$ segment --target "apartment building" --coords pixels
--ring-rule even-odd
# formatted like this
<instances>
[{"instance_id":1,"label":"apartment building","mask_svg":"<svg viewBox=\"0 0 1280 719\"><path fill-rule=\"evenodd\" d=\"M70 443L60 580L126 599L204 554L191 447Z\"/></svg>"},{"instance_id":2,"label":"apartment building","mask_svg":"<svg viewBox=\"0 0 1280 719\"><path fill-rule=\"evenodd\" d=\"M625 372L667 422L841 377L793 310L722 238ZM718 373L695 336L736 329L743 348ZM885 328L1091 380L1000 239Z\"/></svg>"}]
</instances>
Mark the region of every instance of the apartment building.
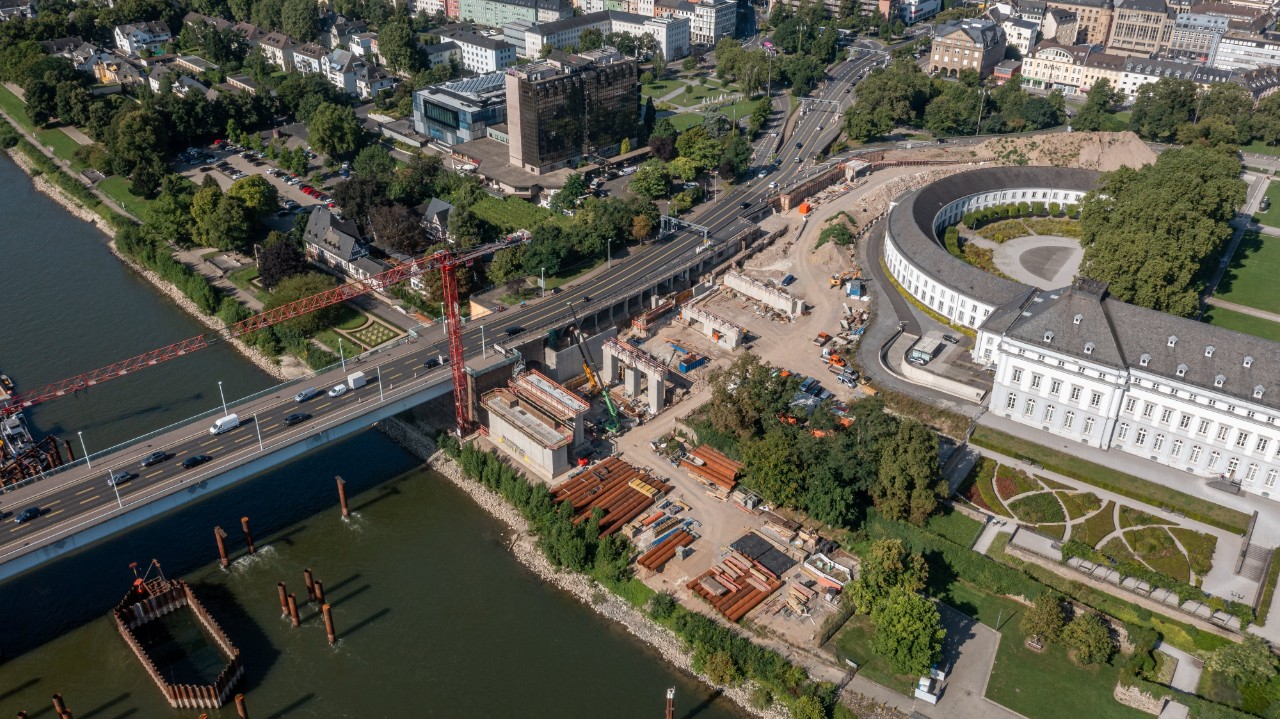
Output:
<instances>
[{"instance_id":1,"label":"apartment building","mask_svg":"<svg viewBox=\"0 0 1280 719\"><path fill-rule=\"evenodd\" d=\"M459 48L458 57L464 69L480 74L490 73L502 70L516 62L516 48L499 37L490 37L471 32L448 32L441 35Z\"/></svg>"},{"instance_id":2,"label":"apartment building","mask_svg":"<svg viewBox=\"0 0 1280 719\"><path fill-rule=\"evenodd\" d=\"M1104 46L1109 37L1114 8L1112 0L1048 0L1045 8L1063 10L1076 14L1078 21L1078 32L1075 43Z\"/></svg>"},{"instance_id":3,"label":"apartment building","mask_svg":"<svg viewBox=\"0 0 1280 719\"><path fill-rule=\"evenodd\" d=\"M153 55L162 54L167 44L171 41L173 37L166 23L159 21L150 21L116 26L113 31L116 47L123 52L131 56L141 56L144 52Z\"/></svg>"},{"instance_id":4,"label":"apartment building","mask_svg":"<svg viewBox=\"0 0 1280 719\"><path fill-rule=\"evenodd\" d=\"M1171 15L1164 0L1119 0L1115 6L1107 46L1108 51L1114 54L1150 57L1168 45L1175 15Z\"/></svg>"},{"instance_id":5,"label":"apartment building","mask_svg":"<svg viewBox=\"0 0 1280 719\"><path fill-rule=\"evenodd\" d=\"M561 50L579 45L582 33L589 29L597 30L603 34L618 33L635 36L648 35L653 37L666 59L680 59L688 54L691 41L691 24L689 19L672 16L652 17L616 11L601 11L577 16L556 22L531 25L523 29L523 55L527 57L540 57L542 47L548 46L554 49ZM514 32L519 30L524 23L514 23L506 26Z\"/></svg>"},{"instance_id":6,"label":"apartment building","mask_svg":"<svg viewBox=\"0 0 1280 719\"><path fill-rule=\"evenodd\" d=\"M936 28L930 54L930 74L957 77L962 70L973 70L985 77L991 73L995 65L1003 59L1006 43L1003 29L989 19L979 18L951 22Z\"/></svg>"},{"instance_id":7,"label":"apartment building","mask_svg":"<svg viewBox=\"0 0 1280 719\"><path fill-rule=\"evenodd\" d=\"M1176 16L1165 53L1167 58L1214 64L1219 42L1229 29L1229 20L1224 16L1183 12Z\"/></svg>"},{"instance_id":8,"label":"apartment building","mask_svg":"<svg viewBox=\"0 0 1280 719\"><path fill-rule=\"evenodd\" d=\"M1105 79L1128 100L1134 99L1140 87L1165 77L1190 80L1203 88L1233 79L1231 72L1189 63L1169 60L1129 57L1096 51L1092 45L1063 46L1043 41L1023 62L1021 73L1027 86L1047 90L1060 90L1067 96L1084 94L1100 79Z\"/></svg>"},{"instance_id":9,"label":"apartment building","mask_svg":"<svg viewBox=\"0 0 1280 719\"><path fill-rule=\"evenodd\" d=\"M659 16L669 16L688 19L690 23L690 35L691 43L697 45L713 45L722 37L733 37L736 25L737 3L733 0L700 0L696 3L685 0L658 0L655 4L655 14Z\"/></svg>"},{"instance_id":10,"label":"apartment building","mask_svg":"<svg viewBox=\"0 0 1280 719\"><path fill-rule=\"evenodd\" d=\"M265 36L259 44L259 49L268 62L283 71L288 72L294 70L293 59L293 50L295 45L290 38L282 33L274 32Z\"/></svg>"},{"instance_id":11,"label":"apartment building","mask_svg":"<svg viewBox=\"0 0 1280 719\"><path fill-rule=\"evenodd\" d=\"M1074 12L1058 9L1051 9L1046 11L1040 24L1040 37L1045 40L1049 40L1062 45L1074 45L1079 32L1079 18Z\"/></svg>"},{"instance_id":12,"label":"apartment building","mask_svg":"<svg viewBox=\"0 0 1280 719\"><path fill-rule=\"evenodd\" d=\"M569 0L458 0L458 9L457 16L460 20L478 23L489 27L500 28L508 23L520 20L527 20L531 22L551 22L574 16L573 7Z\"/></svg>"},{"instance_id":13,"label":"apartment building","mask_svg":"<svg viewBox=\"0 0 1280 719\"><path fill-rule=\"evenodd\" d=\"M1016 48L1021 56L1025 56L1030 53L1037 43L1038 39L1039 27L1032 21L1009 17L999 24L1005 34L1007 46Z\"/></svg>"}]
</instances>

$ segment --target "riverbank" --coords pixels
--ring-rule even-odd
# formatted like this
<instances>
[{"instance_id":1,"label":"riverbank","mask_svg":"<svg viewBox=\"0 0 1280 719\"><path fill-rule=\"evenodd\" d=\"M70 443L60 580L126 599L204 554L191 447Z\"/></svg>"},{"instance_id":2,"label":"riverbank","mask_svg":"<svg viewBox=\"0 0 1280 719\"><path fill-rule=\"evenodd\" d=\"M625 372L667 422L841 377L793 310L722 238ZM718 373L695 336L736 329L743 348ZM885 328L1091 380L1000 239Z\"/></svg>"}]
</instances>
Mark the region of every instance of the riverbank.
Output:
<instances>
[{"instance_id":1,"label":"riverbank","mask_svg":"<svg viewBox=\"0 0 1280 719\"><path fill-rule=\"evenodd\" d=\"M735 687L718 685L693 669L690 655L685 651L680 638L610 591L581 574L557 570L536 546L536 540L524 518L500 496L479 483L465 478L457 462L414 428L395 417L378 424L378 428L403 447L424 461L435 471L464 492L484 511L505 524L515 536L509 549L517 561L545 581L570 594L602 616L622 626L633 636L655 649L665 661L714 688L750 714L763 719L786 719L791 715L777 704L767 709L756 708L750 703L751 688L746 683Z\"/></svg>"},{"instance_id":2,"label":"riverbank","mask_svg":"<svg viewBox=\"0 0 1280 719\"><path fill-rule=\"evenodd\" d=\"M29 158L16 147L7 150L7 155L28 177L36 189L59 205L74 217L92 225L107 236L107 247L113 255L155 287L184 311L211 330L222 330L224 325L216 318L202 313L195 304L171 283L164 280L157 274L122 254L118 249L115 242L116 230L104 218L46 178ZM278 380L285 381L309 375L310 371L302 361L291 355L284 355L277 361L237 338L228 340L235 349L262 370Z\"/></svg>"}]
</instances>

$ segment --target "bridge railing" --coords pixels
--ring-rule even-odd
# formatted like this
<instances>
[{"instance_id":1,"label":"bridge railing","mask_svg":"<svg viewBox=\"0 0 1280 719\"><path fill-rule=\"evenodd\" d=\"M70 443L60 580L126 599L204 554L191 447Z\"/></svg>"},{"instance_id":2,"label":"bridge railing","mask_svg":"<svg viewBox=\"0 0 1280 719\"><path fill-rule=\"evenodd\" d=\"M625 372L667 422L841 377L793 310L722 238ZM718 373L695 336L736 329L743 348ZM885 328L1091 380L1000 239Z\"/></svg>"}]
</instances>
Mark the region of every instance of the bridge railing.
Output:
<instances>
[{"instance_id":1,"label":"bridge railing","mask_svg":"<svg viewBox=\"0 0 1280 719\"><path fill-rule=\"evenodd\" d=\"M137 445L185 426L195 425L198 421L222 415L222 406L213 408L116 444L107 448L89 453L88 457L81 457L76 460L22 481L4 486L0 493L12 491L93 462L95 458L100 459L131 446ZM319 377L343 367L343 359L311 372L301 377L279 383L227 403L228 412L276 393L309 384ZM376 357L389 351L418 341L417 333L425 326L420 324L409 330L408 334L396 340L344 359L347 366L354 369L362 366L365 360Z\"/></svg>"}]
</instances>

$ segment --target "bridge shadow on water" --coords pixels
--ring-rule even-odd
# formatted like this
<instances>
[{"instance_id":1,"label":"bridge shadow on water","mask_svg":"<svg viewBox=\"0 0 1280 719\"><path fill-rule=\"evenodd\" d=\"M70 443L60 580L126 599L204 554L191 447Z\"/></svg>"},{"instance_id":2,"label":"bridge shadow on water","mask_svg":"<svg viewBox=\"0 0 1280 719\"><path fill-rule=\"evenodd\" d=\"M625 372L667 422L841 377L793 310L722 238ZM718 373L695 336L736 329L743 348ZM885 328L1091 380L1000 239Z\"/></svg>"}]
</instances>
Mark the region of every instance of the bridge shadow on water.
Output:
<instances>
[{"instance_id":1,"label":"bridge shadow on water","mask_svg":"<svg viewBox=\"0 0 1280 719\"><path fill-rule=\"evenodd\" d=\"M132 561L144 566L152 558L160 560L167 577L180 578L218 561L212 528L218 524L228 532L227 547L233 561L245 552L238 519L248 515L259 548L278 542L287 545L304 527L295 525L322 511L339 511L334 475L343 476L349 497L354 498L419 465L418 461L378 432L367 431L326 446L276 468L69 555L64 556L0 584L0 606L32 609L24 614L28 621L6 623L3 652L11 660L80 626L108 615L129 589L133 576L129 566ZM224 586L203 583L197 592L254 666L265 666L273 649ZM328 594L359 578L358 574L326 587ZM18 691L41 679L31 678L9 691ZM395 495L385 491L375 501Z\"/></svg>"}]
</instances>

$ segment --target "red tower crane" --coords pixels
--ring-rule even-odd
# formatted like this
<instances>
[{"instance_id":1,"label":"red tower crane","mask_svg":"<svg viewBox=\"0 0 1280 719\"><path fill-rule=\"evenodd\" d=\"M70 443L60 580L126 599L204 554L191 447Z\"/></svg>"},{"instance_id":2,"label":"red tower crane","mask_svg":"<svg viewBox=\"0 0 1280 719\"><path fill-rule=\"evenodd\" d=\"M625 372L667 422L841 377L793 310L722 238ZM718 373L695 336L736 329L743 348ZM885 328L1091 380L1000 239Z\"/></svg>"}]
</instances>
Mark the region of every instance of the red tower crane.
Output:
<instances>
[{"instance_id":1,"label":"red tower crane","mask_svg":"<svg viewBox=\"0 0 1280 719\"><path fill-rule=\"evenodd\" d=\"M454 387L456 419L459 433L464 434L470 429L472 420L467 391L456 270L500 249L526 242L531 238L527 232L521 231L502 240L457 252L442 250L366 279L349 283L258 314L225 328L179 342L73 377L55 382L28 393L14 396L9 405L0 408L1 417L185 355L219 342L239 337L344 301L398 284L413 277L438 269L443 273L442 285L446 309L446 328Z\"/></svg>"}]
</instances>

